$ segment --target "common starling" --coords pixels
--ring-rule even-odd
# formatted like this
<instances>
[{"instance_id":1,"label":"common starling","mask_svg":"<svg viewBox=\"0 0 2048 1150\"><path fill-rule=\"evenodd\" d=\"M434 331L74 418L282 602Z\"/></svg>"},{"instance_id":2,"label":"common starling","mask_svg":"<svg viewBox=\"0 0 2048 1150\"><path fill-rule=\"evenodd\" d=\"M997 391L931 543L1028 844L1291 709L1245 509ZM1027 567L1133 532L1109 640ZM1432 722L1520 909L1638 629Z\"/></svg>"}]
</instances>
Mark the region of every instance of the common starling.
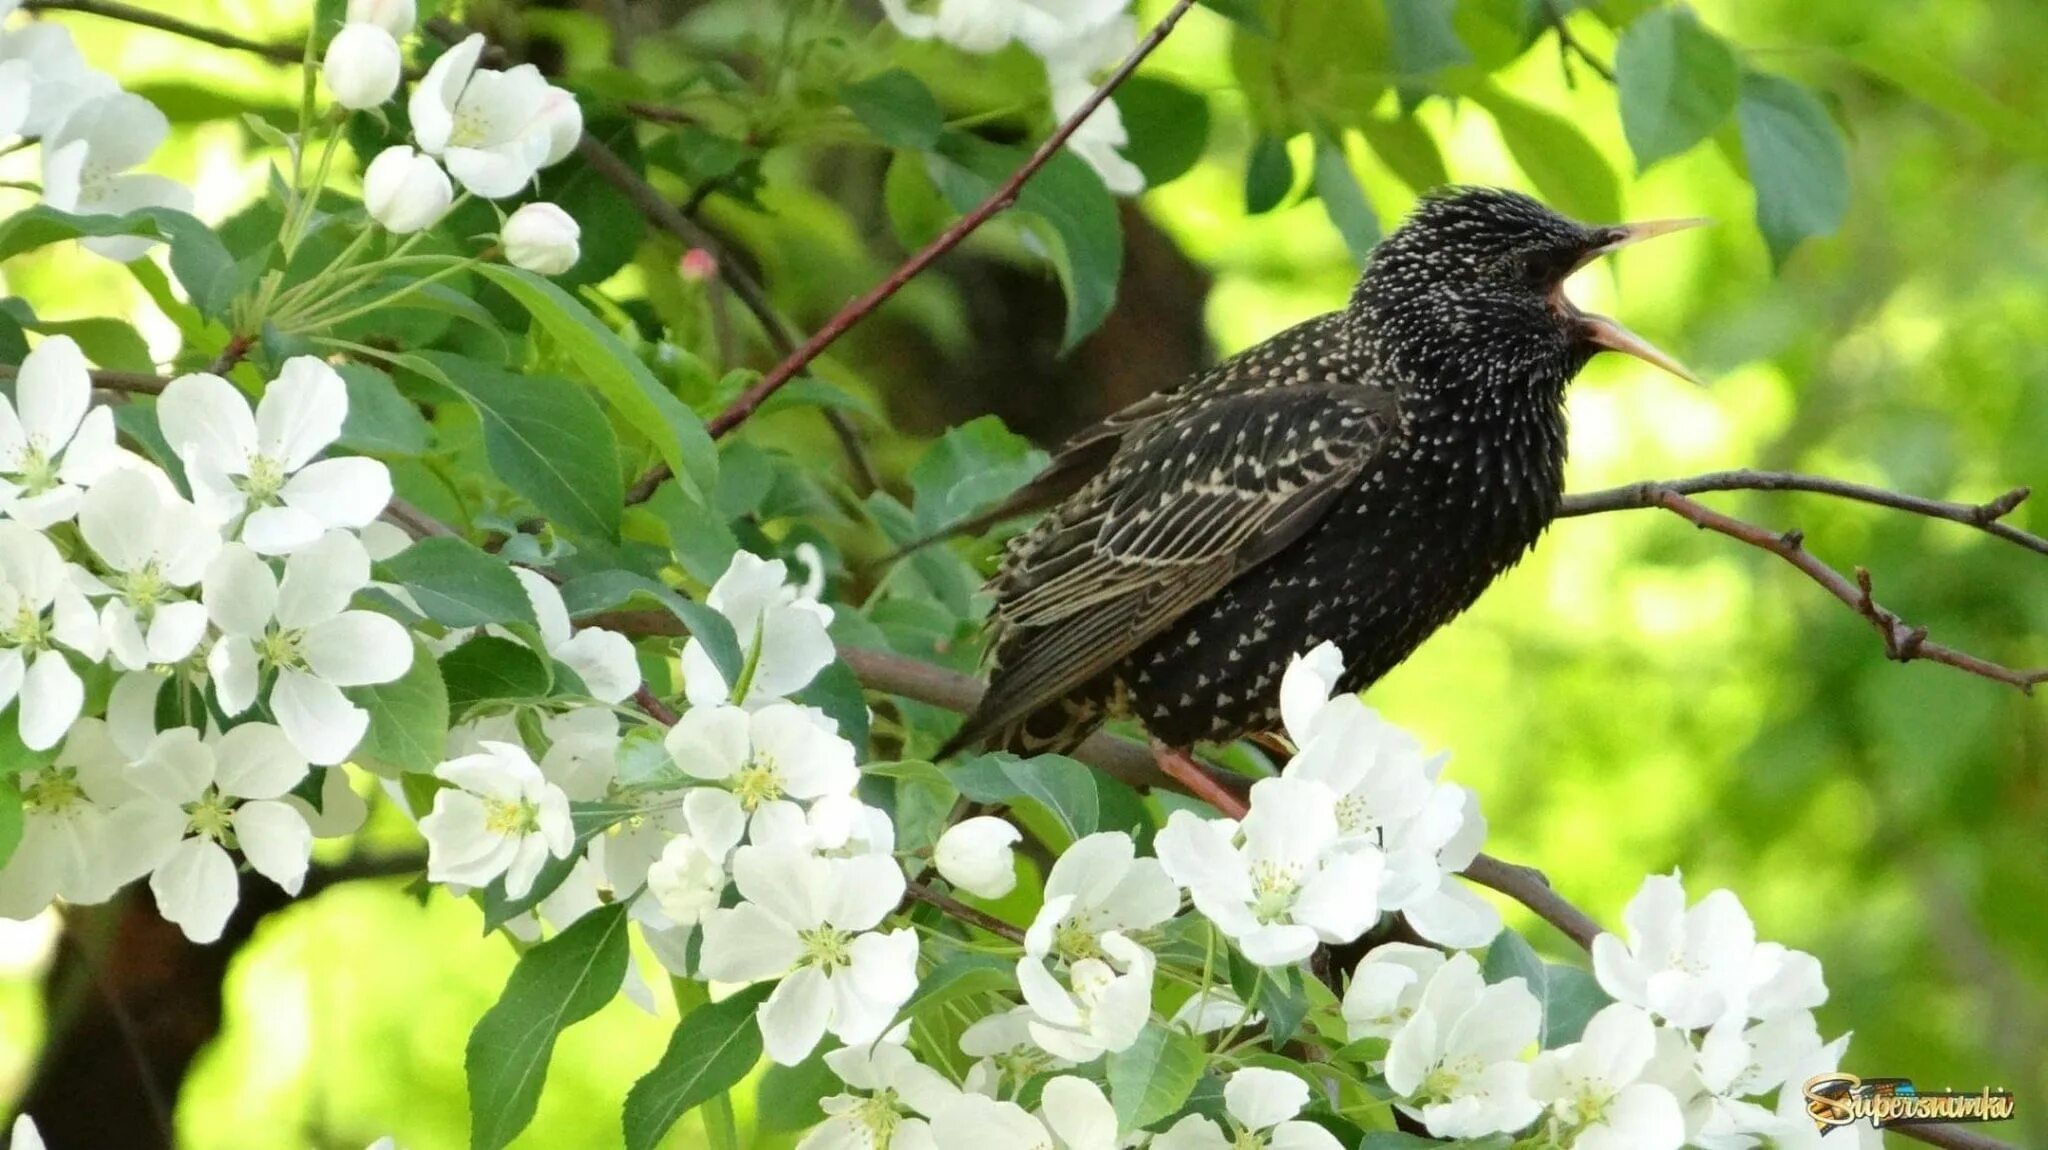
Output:
<instances>
[{"instance_id":1,"label":"common starling","mask_svg":"<svg viewBox=\"0 0 2048 1150\"><path fill-rule=\"evenodd\" d=\"M1011 542L990 585L991 688L942 754L985 744L1027 753L1070 750L1110 716L1135 715L1157 742L1174 749L1279 729L1278 684L1291 656L1331 640L1348 659L1342 689L1360 691L1398 664L1532 547L1560 507L1566 454L1565 387L1599 350L1621 351L1691 379L1677 363L1611 319L1582 312L1563 296L1563 280L1602 254L1700 221L1589 227L1509 190L1466 188L1433 193L1374 253L1346 308L1299 324L1167 392L1141 400L1069 441L1021 498L1060 497L1047 516Z\"/></svg>"}]
</instances>

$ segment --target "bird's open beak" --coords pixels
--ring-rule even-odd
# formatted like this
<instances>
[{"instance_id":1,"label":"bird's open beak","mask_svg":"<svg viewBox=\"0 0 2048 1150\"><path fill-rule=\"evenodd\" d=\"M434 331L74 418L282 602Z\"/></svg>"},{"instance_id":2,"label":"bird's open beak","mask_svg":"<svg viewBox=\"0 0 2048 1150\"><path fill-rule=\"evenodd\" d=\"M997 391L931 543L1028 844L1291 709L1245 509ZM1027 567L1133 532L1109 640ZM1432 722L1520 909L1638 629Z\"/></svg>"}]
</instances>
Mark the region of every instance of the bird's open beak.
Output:
<instances>
[{"instance_id":1,"label":"bird's open beak","mask_svg":"<svg viewBox=\"0 0 2048 1150\"><path fill-rule=\"evenodd\" d=\"M1609 317L1581 312L1564 296L1561 281L1553 293L1553 304L1581 323L1587 341L1597 347L1632 356L1697 385L1704 386L1704 381L1671 356ZM1598 258L1647 239L1712 223L1704 217L1650 221L1611 227L1603 230L1610 238L1590 249L1570 270L1575 272Z\"/></svg>"}]
</instances>

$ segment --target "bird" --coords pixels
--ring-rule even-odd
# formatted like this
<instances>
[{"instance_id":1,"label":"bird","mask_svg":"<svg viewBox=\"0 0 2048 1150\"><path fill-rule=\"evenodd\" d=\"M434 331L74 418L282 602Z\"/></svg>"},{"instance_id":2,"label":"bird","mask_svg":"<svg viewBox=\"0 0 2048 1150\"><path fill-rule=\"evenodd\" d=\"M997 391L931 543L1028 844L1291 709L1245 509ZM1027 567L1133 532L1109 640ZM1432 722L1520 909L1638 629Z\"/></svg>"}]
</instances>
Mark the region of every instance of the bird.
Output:
<instances>
[{"instance_id":1,"label":"bird","mask_svg":"<svg viewBox=\"0 0 2048 1150\"><path fill-rule=\"evenodd\" d=\"M1564 490L1567 386L1597 352L1621 352L1698 383L1680 363L1612 319L1580 310L1562 289L1574 271L1623 247L1707 221L1687 219L1613 225L1582 224L1515 190L1453 186L1425 194L1405 222L1375 247L1345 307L1293 326L1169 390L1138 401L1066 441L1038 476L981 522L1038 504L1050 511L1010 540L988 585L988 691L937 757L982 747L1030 755L1069 752L1111 717L1136 717L1169 773L1186 779L1193 745L1277 733L1279 682L1295 655L1332 641L1346 657L1339 690L1360 692L1396 666L1531 550L1559 510Z\"/></svg>"}]
</instances>

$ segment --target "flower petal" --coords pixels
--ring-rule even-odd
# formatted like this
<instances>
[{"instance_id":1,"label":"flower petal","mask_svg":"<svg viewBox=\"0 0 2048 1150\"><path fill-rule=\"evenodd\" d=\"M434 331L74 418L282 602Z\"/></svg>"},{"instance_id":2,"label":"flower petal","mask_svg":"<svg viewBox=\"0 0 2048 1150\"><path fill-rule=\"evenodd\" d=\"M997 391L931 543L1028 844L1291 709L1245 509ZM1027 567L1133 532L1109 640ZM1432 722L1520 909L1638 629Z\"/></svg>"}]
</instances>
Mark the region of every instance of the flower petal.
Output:
<instances>
[{"instance_id":1,"label":"flower petal","mask_svg":"<svg viewBox=\"0 0 2048 1150\"><path fill-rule=\"evenodd\" d=\"M314 765L330 766L344 761L361 740L369 724L368 712L350 702L334 684L293 669L282 669L269 697L272 710L291 743Z\"/></svg>"},{"instance_id":2,"label":"flower petal","mask_svg":"<svg viewBox=\"0 0 2048 1150\"><path fill-rule=\"evenodd\" d=\"M178 925L191 941L202 944L217 941L240 895L234 864L224 849L208 838L194 837L184 840L151 876L150 885L163 918Z\"/></svg>"},{"instance_id":3,"label":"flower petal","mask_svg":"<svg viewBox=\"0 0 2048 1150\"><path fill-rule=\"evenodd\" d=\"M288 894L297 896L307 871L313 839L311 828L301 814L287 803L276 801L252 801L239 806L231 818L238 845L253 869L273 881Z\"/></svg>"},{"instance_id":4,"label":"flower petal","mask_svg":"<svg viewBox=\"0 0 2048 1150\"><path fill-rule=\"evenodd\" d=\"M267 386L256 410L257 444L260 453L281 465L286 473L298 471L339 436L348 408L346 384L334 369L315 357L299 356L286 361L277 379Z\"/></svg>"},{"instance_id":5,"label":"flower petal","mask_svg":"<svg viewBox=\"0 0 2048 1150\"><path fill-rule=\"evenodd\" d=\"M355 593L369 581L370 565L368 556L359 539L347 530L331 530L312 545L297 551L286 560L284 577L279 588L276 611L279 624L287 629L300 630L342 613Z\"/></svg>"},{"instance_id":6,"label":"flower petal","mask_svg":"<svg viewBox=\"0 0 2048 1150\"><path fill-rule=\"evenodd\" d=\"M390 682L406 674L414 655L411 639L404 626L393 619L372 611L348 610L308 628L301 639L300 650L314 674L338 686L357 686Z\"/></svg>"},{"instance_id":7,"label":"flower petal","mask_svg":"<svg viewBox=\"0 0 2048 1150\"><path fill-rule=\"evenodd\" d=\"M218 375L202 373L179 377L167 385L159 397L156 409L161 432L172 451L185 461L203 458L233 474L246 474L250 455L256 450L257 437L256 423L247 400L235 386Z\"/></svg>"}]
</instances>

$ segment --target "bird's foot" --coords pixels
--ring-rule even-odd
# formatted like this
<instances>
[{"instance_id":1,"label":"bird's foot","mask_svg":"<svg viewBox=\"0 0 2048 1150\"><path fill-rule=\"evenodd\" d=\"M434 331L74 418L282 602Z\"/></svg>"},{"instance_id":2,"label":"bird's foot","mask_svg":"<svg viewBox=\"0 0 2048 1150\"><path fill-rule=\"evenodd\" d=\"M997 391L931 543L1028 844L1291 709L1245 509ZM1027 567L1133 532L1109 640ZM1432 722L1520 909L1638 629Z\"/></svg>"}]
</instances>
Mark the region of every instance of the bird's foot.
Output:
<instances>
[{"instance_id":1,"label":"bird's foot","mask_svg":"<svg viewBox=\"0 0 2048 1150\"><path fill-rule=\"evenodd\" d=\"M1160 770L1189 794L1208 803L1229 818L1242 819L1248 811L1247 802L1213 777L1185 751L1153 739L1151 746L1154 759Z\"/></svg>"}]
</instances>

